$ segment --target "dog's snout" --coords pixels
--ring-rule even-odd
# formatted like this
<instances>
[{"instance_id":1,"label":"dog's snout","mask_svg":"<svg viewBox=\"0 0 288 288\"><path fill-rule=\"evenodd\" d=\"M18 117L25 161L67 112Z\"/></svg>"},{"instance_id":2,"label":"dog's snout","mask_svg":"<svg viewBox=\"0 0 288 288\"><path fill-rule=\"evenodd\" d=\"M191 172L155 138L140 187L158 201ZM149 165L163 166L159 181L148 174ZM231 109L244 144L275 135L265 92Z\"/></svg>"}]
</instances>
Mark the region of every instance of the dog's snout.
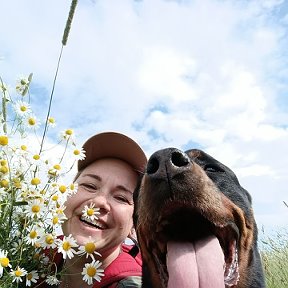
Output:
<instances>
[{"instance_id":1,"label":"dog's snout","mask_svg":"<svg viewBox=\"0 0 288 288\"><path fill-rule=\"evenodd\" d=\"M181 168L188 166L190 164L190 160L188 156L183 152L182 151L175 148L168 148L157 151L150 158L147 164L147 174L151 175L157 173L169 173L169 172L178 170Z\"/></svg>"}]
</instances>

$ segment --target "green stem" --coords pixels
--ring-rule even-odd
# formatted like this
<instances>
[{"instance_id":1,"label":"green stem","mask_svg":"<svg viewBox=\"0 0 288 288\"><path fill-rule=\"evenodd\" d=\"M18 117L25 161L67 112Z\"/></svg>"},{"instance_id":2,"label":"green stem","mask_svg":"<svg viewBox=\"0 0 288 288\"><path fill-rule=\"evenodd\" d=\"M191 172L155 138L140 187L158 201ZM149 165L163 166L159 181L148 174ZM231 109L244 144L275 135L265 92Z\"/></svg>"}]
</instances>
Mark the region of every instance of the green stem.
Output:
<instances>
[{"instance_id":1,"label":"green stem","mask_svg":"<svg viewBox=\"0 0 288 288\"><path fill-rule=\"evenodd\" d=\"M4 88L4 84L2 78L0 77L1 84L3 97L2 100L2 105L3 121L4 121L3 126L3 130L6 135L7 133L7 122L6 124L7 119L7 115L6 104L7 100L6 95Z\"/></svg>"},{"instance_id":2,"label":"green stem","mask_svg":"<svg viewBox=\"0 0 288 288\"><path fill-rule=\"evenodd\" d=\"M62 59L63 47L64 47L62 44L60 54L59 56L56 70L52 87L52 90L50 96L49 105L46 119L45 124L44 131L41 142L39 154L40 155L42 151L45 137L47 132L48 124L48 122L50 114L53 97L55 86L57 78L60 65L61 57Z\"/></svg>"}]
</instances>

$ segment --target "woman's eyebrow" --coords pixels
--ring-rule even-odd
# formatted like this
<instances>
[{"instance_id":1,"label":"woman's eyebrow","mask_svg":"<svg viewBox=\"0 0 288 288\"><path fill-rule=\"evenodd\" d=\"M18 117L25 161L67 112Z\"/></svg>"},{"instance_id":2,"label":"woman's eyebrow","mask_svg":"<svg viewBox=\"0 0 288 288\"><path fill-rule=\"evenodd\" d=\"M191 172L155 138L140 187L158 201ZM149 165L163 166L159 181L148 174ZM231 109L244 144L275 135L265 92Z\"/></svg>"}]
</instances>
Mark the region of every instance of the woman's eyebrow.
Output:
<instances>
[{"instance_id":1,"label":"woman's eyebrow","mask_svg":"<svg viewBox=\"0 0 288 288\"><path fill-rule=\"evenodd\" d=\"M99 181L103 180L102 179L101 177L95 174L89 173L81 175L84 177L88 177L87 176L95 179Z\"/></svg>"},{"instance_id":2,"label":"woman's eyebrow","mask_svg":"<svg viewBox=\"0 0 288 288\"><path fill-rule=\"evenodd\" d=\"M117 189L119 189L132 194L133 196L133 192L129 189L126 187L122 185L117 185Z\"/></svg>"}]
</instances>

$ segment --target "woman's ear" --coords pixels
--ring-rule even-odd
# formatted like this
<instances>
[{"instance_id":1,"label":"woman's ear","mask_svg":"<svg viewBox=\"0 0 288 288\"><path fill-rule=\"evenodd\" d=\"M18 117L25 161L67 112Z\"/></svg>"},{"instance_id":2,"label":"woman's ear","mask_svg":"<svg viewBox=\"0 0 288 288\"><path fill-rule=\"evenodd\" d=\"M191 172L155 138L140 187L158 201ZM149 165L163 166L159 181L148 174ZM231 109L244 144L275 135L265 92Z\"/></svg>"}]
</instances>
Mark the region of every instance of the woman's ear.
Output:
<instances>
[{"instance_id":1,"label":"woman's ear","mask_svg":"<svg viewBox=\"0 0 288 288\"><path fill-rule=\"evenodd\" d=\"M132 240L137 240L137 238L136 231L134 227L132 227L128 235L128 239L129 238Z\"/></svg>"}]
</instances>

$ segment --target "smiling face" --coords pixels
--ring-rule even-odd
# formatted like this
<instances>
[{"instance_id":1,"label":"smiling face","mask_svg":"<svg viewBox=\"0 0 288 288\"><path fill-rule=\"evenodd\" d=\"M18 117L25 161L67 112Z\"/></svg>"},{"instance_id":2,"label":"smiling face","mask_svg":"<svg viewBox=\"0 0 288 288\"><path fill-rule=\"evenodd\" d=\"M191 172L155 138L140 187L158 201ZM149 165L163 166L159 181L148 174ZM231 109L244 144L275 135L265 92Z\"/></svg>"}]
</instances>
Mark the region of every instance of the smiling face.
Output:
<instances>
[{"instance_id":1,"label":"smiling face","mask_svg":"<svg viewBox=\"0 0 288 288\"><path fill-rule=\"evenodd\" d=\"M137 173L126 162L116 159L105 158L95 161L84 169L77 179L78 187L78 192L67 200L65 213L68 219L63 225L62 229L65 235L72 234L79 245L83 245L88 240L90 235L95 242L97 249L104 259L114 254L117 257L121 244L129 234L133 225L132 216L134 207L133 200L133 192L136 186L138 177ZM91 223L84 220L82 216L85 205L89 206L94 203L95 208L100 208L98 218Z\"/></svg>"}]
</instances>

